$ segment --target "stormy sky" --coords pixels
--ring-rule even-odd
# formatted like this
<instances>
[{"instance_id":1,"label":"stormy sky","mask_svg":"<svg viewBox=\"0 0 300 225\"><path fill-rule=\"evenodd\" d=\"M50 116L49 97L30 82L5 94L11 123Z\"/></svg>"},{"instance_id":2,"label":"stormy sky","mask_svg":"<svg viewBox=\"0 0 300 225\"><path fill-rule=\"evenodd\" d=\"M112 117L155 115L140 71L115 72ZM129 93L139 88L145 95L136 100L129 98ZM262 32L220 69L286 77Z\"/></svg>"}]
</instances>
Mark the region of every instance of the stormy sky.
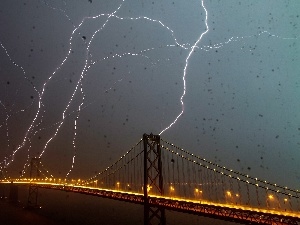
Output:
<instances>
[{"instance_id":1,"label":"stormy sky","mask_svg":"<svg viewBox=\"0 0 300 225\"><path fill-rule=\"evenodd\" d=\"M40 0L0 0L0 162L1 168L7 167L11 177L19 175L32 156L41 156L43 163L55 177L89 178L115 161L140 139L144 133L161 134L162 138L198 155L230 168L294 188L299 188L300 178L299 154L300 140L300 83L299 44L300 2L296 0L277 1L269 0L238 1L234 0L197 0L181 1L171 0L157 1L135 0L83 0L79 1L63 0L44 1Z\"/></svg>"}]
</instances>

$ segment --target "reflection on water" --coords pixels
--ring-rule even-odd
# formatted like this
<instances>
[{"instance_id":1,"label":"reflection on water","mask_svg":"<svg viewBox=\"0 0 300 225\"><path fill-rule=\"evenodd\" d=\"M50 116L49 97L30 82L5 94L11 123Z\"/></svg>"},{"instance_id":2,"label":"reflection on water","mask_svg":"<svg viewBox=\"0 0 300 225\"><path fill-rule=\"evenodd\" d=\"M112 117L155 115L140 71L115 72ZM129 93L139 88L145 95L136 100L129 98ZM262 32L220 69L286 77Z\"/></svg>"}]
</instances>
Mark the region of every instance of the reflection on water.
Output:
<instances>
[{"instance_id":1,"label":"reflection on water","mask_svg":"<svg viewBox=\"0 0 300 225\"><path fill-rule=\"evenodd\" d=\"M37 214L20 209L16 210L16 207L4 207L8 210L1 210L0 217L4 218L2 214L6 213L8 215L16 215L13 221L18 221L14 224L23 224L24 218L29 219L31 216L33 221L37 221L36 224L55 225L100 225L98 224L112 225L143 224L143 207L139 205L101 198L74 193L50 190L39 189L39 203L42 207L42 209L36 211ZM189 224L192 225L206 224L215 225L230 225L236 223L232 223L186 214L167 211L167 223L171 225ZM23 205L27 200L28 188L24 187L19 187L19 199ZM8 185L4 187L0 186L0 194L8 195ZM8 204L0 203L1 207ZM10 225L14 225L10 220ZM0 220L0 224L4 221Z\"/></svg>"}]
</instances>

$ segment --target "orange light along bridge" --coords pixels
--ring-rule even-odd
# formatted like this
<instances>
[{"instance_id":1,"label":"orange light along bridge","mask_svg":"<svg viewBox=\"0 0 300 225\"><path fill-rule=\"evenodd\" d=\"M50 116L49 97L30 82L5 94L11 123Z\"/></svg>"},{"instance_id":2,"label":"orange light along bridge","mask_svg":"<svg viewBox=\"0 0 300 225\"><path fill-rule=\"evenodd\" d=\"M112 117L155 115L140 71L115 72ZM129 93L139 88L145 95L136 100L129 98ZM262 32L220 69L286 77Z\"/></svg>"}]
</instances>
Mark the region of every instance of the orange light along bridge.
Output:
<instances>
[{"instance_id":1,"label":"orange light along bridge","mask_svg":"<svg viewBox=\"0 0 300 225\"><path fill-rule=\"evenodd\" d=\"M6 179L0 181L2 183L10 183L29 186L28 206L37 207L38 188L42 188L74 192L144 205L144 224L166 224L165 210L171 210L246 224L300 225L300 191L292 189L262 180L228 169L190 153L168 142L161 139L159 135L144 134L142 139L116 162L101 172L87 180L69 180L55 179L44 167L39 158L33 158L30 164L30 178Z\"/></svg>"}]
</instances>

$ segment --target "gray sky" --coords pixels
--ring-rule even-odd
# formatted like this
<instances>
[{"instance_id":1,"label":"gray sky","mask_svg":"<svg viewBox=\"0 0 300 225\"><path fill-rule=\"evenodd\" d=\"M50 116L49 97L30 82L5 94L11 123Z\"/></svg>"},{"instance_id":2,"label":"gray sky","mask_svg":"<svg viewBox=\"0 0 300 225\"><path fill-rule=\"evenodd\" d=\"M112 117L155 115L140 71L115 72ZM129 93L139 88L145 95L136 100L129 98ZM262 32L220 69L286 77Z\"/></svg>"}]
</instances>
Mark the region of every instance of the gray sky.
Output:
<instances>
[{"instance_id":1,"label":"gray sky","mask_svg":"<svg viewBox=\"0 0 300 225\"><path fill-rule=\"evenodd\" d=\"M12 175L20 173L28 158L42 154L43 162L55 176L65 177L73 166L70 176L88 178L111 164L139 140L143 133L161 133L163 138L189 151L228 167L298 189L300 180L299 159L300 111L299 102L300 86L299 42L300 2L296 0L284 1L262 0L241 1L229 0L224 1L206 0L203 8L200 0L182 1L151 1L139 0L99 1L43 0L21 1L1 0L0 5L0 137L0 158L1 166L8 162L8 169ZM166 130L184 109L183 113L170 128ZM183 96L183 108L179 100ZM186 91L184 95L184 77ZM206 30L206 14L208 30Z\"/></svg>"}]
</instances>

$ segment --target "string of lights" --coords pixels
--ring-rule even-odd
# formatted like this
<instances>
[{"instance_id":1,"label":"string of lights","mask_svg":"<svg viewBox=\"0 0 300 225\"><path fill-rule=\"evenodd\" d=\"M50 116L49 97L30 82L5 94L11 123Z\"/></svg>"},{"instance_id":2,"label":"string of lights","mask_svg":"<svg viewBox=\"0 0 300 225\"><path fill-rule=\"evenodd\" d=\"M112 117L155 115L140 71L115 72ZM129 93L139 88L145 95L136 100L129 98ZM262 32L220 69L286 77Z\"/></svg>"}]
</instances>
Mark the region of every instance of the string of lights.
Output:
<instances>
[{"instance_id":1,"label":"string of lights","mask_svg":"<svg viewBox=\"0 0 300 225\"><path fill-rule=\"evenodd\" d=\"M226 169L223 167L218 166L218 168L224 168L224 170L218 170L209 166L187 157L182 154L181 154L162 145L161 147L166 150L172 153L172 154L182 158L188 161L204 168L220 174L239 181L248 184L265 189L266 190L271 191L275 193L280 193L284 195L296 198L300 198L298 190L295 190L287 188L274 184L270 184L267 182L261 182L264 184L260 184L257 182L252 182L252 180L259 181L261 181L259 179L255 178L251 178L251 177L247 175L243 176L233 176L231 173L243 175L238 172L231 170ZM202 160L201 158L193 155L195 157L201 160ZM216 166L216 164L211 163L207 162L210 164ZM187 151L183 152L192 155L187 152ZM243 177L249 178L247 179L243 179ZM266 185L267 184L271 185L270 186L270 187ZM289 190L289 193L285 192ZM230 172L230 173L226 173L226 172ZM202 161L207 161L203 159L204 160Z\"/></svg>"},{"instance_id":2,"label":"string of lights","mask_svg":"<svg viewBox=\"0 0 300 225\"><path fill-rule=\"evenodd\" d=\"M269 185L274 188L278 188L283 189L280 191L289 191L293 193L298 196L299 192L300 194L299 190L294 190L287 187L282 186L275 184L270 183L272 182L265 181L258 178L251 177L247 174L244 174L240 172L236 171L234 171L223 166L221 166L217 164L195 155L173 144L162 139L160 140L167 144L188 155L199 160L217 168L221 169L220 172L221 173L225 173L222 171L224 171L238 175L234 178L240 180L241 178L239 177L245 177L246 179L247 180L243 180L248 183L247 181L252 180L256 182L251 184L258 186L263 185L267 190L268 188L269 187L265 185ZM163 148L176 154L178 155L180 154L169 149L169 148L162 145ZM216 170L212 168L211 168L207 165L202 165L209 169L211 169ZM190 161L194 162L192 159L188 158L186 158ZM233 176L229 174L228 176ZM184 157L183 155L180 156ZM278 191L278 190L279 189L275 190ZM261 183L263 184L258 184Z\"/></svg>"}]
</instances>

